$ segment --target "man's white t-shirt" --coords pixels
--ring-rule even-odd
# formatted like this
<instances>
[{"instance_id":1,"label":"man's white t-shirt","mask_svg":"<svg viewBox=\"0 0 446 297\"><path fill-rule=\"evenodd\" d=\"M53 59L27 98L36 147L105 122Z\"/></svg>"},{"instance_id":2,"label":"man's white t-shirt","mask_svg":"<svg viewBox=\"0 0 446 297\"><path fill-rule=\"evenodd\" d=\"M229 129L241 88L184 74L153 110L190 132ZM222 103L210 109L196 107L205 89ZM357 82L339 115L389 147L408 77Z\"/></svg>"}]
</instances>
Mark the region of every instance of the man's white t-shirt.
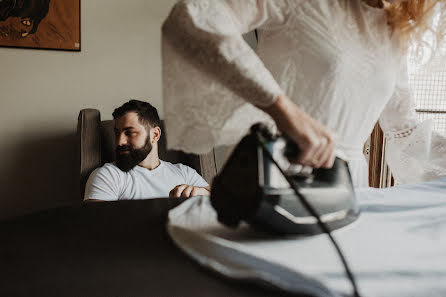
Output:
<instances>
[{"instance_id":1,"label":"man's white t-shirt","mask_svg":"<svg viewBox=\"0 0 446 297\"><path fill-rule=\"evenodd\" d=\"M109 201L129 199L144 199L164 197L168 197L171 190L177 185L184 184L201 187L205 187L209 185L194 169L182 164L174 164L160 160L160 165L156 168L152 170L147 169L140 166L136 166L131 170L127 172L122 171L114 163L107 163L93 171L87 182L85 191L84 200L91 199L97 199Z\"/></svg>"}]
</instances>

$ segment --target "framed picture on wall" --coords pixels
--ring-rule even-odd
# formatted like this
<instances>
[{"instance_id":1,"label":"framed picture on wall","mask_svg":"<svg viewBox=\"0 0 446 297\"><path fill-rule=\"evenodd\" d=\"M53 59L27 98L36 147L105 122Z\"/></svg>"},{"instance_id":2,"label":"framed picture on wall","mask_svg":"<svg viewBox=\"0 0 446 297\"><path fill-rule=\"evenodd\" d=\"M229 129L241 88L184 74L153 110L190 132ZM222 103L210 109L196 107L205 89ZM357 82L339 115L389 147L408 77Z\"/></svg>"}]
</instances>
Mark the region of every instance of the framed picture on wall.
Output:
<instances>
[{"instance_id":1,"label":"framed picture on wall","mask_svg":"<svg viewBox=\"0 0 446 297\"><path fill-rule=\"evenodd\" d=\"M0 0L0 46L47 49L65 50L80 51L81 47L80 38L80 0Z\"/></svg>"}]
</instances>

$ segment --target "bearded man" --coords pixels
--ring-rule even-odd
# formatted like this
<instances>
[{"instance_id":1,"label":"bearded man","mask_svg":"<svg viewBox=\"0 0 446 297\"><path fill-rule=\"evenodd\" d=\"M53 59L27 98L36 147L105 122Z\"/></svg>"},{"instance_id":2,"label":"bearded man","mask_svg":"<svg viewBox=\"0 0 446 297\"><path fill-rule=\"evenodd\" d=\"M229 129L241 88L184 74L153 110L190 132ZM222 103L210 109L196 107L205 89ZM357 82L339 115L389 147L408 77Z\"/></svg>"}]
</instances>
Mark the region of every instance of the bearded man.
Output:
<instances>
[{"instance_id":1,"label":"bearded man","mask_svg":"<svg viewBox=\"0 0 446 297\"><path fill-rule=\"evenodd\" d=\"M157 110L149 103L136 100L131 100L113 111L116 148L116 162L108 163L92 172L86 184L84 200L109 201L131 199L143 199L163 197L188 197L210 194L210 187L202 177L193 169L182 164L174 164L159 159L158 152L158 144L161 134L160 121Z\"/></svg>"}]
</instances>

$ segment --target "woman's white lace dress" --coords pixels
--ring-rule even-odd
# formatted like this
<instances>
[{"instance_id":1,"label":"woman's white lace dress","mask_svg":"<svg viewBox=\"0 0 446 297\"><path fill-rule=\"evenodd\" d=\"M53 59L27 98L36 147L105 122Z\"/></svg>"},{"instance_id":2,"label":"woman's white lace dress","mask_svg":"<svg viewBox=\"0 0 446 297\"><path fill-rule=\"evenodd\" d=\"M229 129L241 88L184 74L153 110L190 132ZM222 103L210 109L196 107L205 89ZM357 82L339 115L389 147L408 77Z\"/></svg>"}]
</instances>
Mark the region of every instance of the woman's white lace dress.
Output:
<instances>
[{"instance_id":1,"label":"woman's white lace dress","mask_svg":"<svg viewBox=\"0 0 446 297\"><path fill-rule=\"evenodd\" d=\"M430 122L419 123L416 118L413 99L409 93L405 57L400 54L394 37L387 26L385 10L371 7L361 0L188 0L177 3L163 26L162 44L164 109L169 147L190 152L201 153L211 150L213 146L236 144L254 122L264 121L273 125L273 120L254 106L269 106L279 94L286 94L303 110L336 133L336 153L349 161L355 186L367 186L367 166L362 152L364 144L378 119L387 137L388 144L387 159L396 180L402 183L436 178L446 174L446 138L432 131ZM243 39L242 34L258 28L259 41L256 54Z\"/></svg>"}]
</instances>

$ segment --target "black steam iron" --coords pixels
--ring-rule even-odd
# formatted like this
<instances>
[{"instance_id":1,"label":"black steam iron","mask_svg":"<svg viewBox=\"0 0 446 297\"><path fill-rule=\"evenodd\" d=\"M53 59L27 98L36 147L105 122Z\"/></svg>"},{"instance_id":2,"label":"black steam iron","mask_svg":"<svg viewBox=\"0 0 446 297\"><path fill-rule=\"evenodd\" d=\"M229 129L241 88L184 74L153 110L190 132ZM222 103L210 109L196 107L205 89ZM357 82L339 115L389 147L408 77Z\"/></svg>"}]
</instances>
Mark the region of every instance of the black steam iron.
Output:
<instances>
[{"instance_id":1,"label":"black steam iron","mask_svg":"<svg viewBox=\"0 0 446 297\"><path fill-rule=\"evenodd\" d=\"M211 202L218 215L218 220L225 225L236 228L241 221L245 221L255 228L278 234L288 234L311 235L322 233L321 222L331 231L343 227L356 220L360 212L355 196L347 162L337 157L332 169L313 169L290 163L288 157L297 155L298 149L295 143L284 137L272 135L265 126L258 124L252 127L250 133L242 139L236 147L221 171L213 180L211 194ZM298 193L290 186L290 182L297 188ZM308 210L307 202L315 212ZM316 216L320 217L319 223Z\"/></svg>"}]
</instances>

